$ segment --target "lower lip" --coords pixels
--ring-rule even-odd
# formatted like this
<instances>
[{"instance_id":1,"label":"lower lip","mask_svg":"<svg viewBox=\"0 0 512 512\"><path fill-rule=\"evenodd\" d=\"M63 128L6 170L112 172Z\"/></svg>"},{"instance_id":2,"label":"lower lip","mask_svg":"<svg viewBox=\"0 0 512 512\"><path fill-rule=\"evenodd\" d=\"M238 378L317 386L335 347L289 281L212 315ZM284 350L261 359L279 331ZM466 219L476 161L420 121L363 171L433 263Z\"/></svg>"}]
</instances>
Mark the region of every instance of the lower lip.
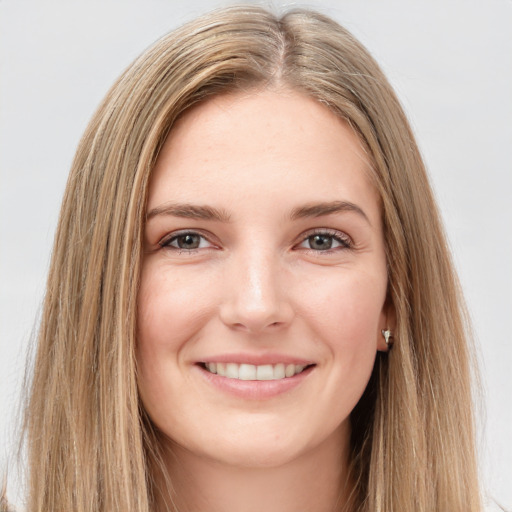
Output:
<instances>
[{"instance_id":1,"label":"lower lip","mask_svg":"<svg viewBox=\"0 0 512 512\"><path fill-rule=\"evenodd\" d=\"M234 396L246 399L257 400L264 400L272 398L288 392L300 385L314 369L314 365L293 376L280 379L263 381L234 379L220 376L210 372L198 364L197 367L203 377L207 382L221 391Z\"/></svg>"}]
</instances>

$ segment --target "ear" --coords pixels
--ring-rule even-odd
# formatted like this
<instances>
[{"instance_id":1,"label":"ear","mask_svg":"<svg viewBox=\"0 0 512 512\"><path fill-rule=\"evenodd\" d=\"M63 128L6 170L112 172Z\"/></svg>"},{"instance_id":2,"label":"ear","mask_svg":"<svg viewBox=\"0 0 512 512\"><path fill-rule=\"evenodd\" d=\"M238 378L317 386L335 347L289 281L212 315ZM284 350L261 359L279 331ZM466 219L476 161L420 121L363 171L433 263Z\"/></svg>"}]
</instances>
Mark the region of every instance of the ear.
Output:
<instances>
[{"instance_id":1,"label":"ear","mask_svg":"<svg viewBox=\"0 0 512 512\"><path fill-rule=\"evenodd\" d=\"M386 342L385 337L382 332L383 331L388 330L392 332L391 343L393 340L393 336L396 331L396 316L394 304L388 295L383 306L380 316L379 321L377 336L377 351L387 352L390 350L391 344L387 345Z\"/></svg>"}]
</instances>

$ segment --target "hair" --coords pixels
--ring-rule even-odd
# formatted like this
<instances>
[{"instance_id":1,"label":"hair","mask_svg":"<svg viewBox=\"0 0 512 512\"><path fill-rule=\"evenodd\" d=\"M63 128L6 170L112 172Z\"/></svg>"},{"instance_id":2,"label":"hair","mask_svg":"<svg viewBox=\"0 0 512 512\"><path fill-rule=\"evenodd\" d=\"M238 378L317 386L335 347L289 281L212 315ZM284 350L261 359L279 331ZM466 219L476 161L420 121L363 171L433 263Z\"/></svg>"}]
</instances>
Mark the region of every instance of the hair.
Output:
<instances>
[{"instance_id":1,"label":"hair","mask_svg":"<svg viewBox=\"0 0 512 512\"><path fill-rule=\"evenodd\" d=\"M396 314L395 344L390 354L378 354L368 387L352 414L351 469L355 485L353 510L358 512L445 511L475 512L481 509L474 436L470 339L464 307L439 215L417 145L397 97L376 62L352 35L328 17L310 10L296 9L278 17L259 7L246 5L216 10L165 36L145 52L117 80L94 115L78 147L67 184L53 250L25 424L28 459L28 511L33 512L59 511L96 512L118 510L150 512L160 489L154 482L165 474L156 431L141 406L137 390L136 345L136 314L148 185L158 154L175 121L194 105L220 94L285 87L316 99L348 123L358 135L372 163L371 178L380 197L388 270L388 300Z\"/></svg>"}]
</instances>

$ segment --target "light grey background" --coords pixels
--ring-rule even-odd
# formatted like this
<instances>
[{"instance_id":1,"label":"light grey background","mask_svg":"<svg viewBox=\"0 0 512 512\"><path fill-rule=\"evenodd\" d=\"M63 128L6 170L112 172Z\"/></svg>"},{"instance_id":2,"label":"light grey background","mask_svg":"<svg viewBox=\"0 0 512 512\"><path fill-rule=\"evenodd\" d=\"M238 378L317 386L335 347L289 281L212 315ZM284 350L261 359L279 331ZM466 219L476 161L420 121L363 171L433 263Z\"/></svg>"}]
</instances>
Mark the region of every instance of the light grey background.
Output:
<instances>
[{"instance_id":1,"label":"light grey background","mask_svg":"<svg viewBox=\"0 0 512 512\"><path fill-rule=\"evenodd\" d=\"M486 488L498 501L512 509L512 335L512 0L340 0L313 1L301 3L259 2L277 7L298 5L316 7L337 19L363 41L387 72L408 113L430 171L477 334L487 414L479 420L482 426L479 445ZM169 30L208 9L229 3L215 0L189 0L185 2L157 0L90 1L0 0L0 468L8 457L16 434L13 421L24 367L25 353L42 297L59 204L74 151L87 122L105 92L122 70L148 45Z\"/></svg>"}]
</instances>

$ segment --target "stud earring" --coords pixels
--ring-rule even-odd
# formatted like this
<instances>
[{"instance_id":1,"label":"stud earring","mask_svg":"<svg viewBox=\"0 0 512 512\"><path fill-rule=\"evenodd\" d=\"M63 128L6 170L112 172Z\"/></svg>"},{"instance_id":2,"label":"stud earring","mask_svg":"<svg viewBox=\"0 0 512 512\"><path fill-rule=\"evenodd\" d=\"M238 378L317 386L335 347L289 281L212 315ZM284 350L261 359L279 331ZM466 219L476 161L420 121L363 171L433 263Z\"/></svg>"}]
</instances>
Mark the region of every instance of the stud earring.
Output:
<instances>
[{"instance_id":1,"label":"stud earring","mask_svg":"<svg viewBox=\"0 0 512 512\"><path fill-rule=\"evenodd\" d=\"M391 331L392 330L386 329L385 330L381 330L381 332L385 340L386 345L388 348L389 349L392 347L393 343L393 337Z\"/></svg>"}]
</instances>

